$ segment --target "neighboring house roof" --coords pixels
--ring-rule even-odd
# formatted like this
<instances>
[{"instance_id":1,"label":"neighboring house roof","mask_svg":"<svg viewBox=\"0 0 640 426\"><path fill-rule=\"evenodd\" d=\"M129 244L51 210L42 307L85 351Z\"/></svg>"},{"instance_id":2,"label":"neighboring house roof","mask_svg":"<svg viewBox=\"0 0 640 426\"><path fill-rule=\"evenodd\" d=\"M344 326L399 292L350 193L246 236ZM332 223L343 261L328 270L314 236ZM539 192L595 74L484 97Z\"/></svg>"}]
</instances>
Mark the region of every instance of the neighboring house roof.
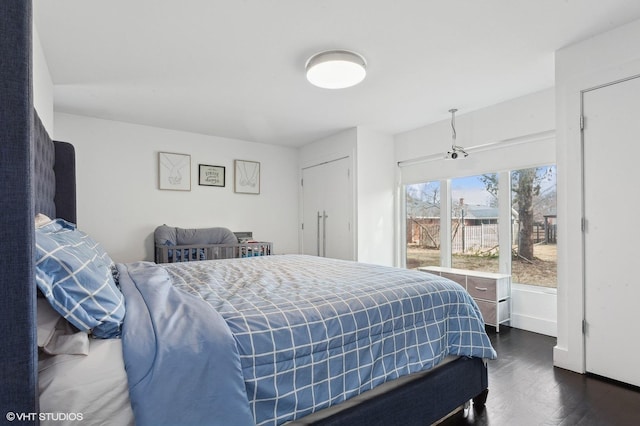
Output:
<instances>
[{"instance_id":1,"label":"neighboring house roof","mask_svg":"<svg viewBox=\"0 0 640 426\"><path fill-rule=\"evenodd\" d=\"M475 205L465 205L464 211L465 218L470 220L477 219L479 220L484 219L498 219L499 215L499 208L494 207ZM421 209L420 213L414 216L415 219L436 219L440 218L440 207L435 206L424 209ZM556 217L556 210L550 208L542 217ZM512 217L518 219L518 212L514 209L512 209Z\"/></svg>"},{"instance_id":2,"label":"neighboring house roof","mask_svg":"<svg viewBox=\"0 0 640 426\"><path fill-rule=\"evenodd\" d=\"M499 216L499 209L495 207L484 206L472 205L465 205L464 212L465 218L470 219L497 219Z\"/></svg>"},{"instance_id":3,"label":"neighboring house roof","mask_svg":"<svg viewBox=\"0 0 640 426\"><path fill-rule=\"evenodd\" d=\"M440 207L435 205L430 206L412 209L411 208L409 214L413 216L414 218L419 219L434 219L440 217Z\"/></svg>"},{"instance_id":4,"label":"neighboring house roof","mask_svg":"<svg viewBox=\"0 0 640 426\"><path fill-rule=\"evenodd\" d=\"M465 205L465 219L497 219L499 215L499 209L495 207L472 205ZM414 218L419 219L435 219L440 217L440 208L437 206L422 209Z\"/></svg>"}]
</instances>

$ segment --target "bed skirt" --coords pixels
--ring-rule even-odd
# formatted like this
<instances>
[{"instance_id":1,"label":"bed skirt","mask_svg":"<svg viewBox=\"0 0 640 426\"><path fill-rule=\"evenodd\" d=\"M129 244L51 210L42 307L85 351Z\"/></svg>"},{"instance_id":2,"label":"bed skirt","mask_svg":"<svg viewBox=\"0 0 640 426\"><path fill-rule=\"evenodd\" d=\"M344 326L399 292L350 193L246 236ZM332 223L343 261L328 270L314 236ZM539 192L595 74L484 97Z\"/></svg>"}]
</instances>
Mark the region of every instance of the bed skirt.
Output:
<instances>
[{"instance_id":1,"label":"bed skirt","mask_svg":"<svg viewBox=\"0 0 640 426\"><path fill-rule=\"evenodd\" d=\"M488 382L487 368L484 359L462 357L439 368L411 375L386 384L335 406L317 412L295 421L286 423L287 426L317 425L321 426L356 425L404 426L433 424L473 398L475 406L483 406L486 401Z\"/></svg>"}]
</instances>

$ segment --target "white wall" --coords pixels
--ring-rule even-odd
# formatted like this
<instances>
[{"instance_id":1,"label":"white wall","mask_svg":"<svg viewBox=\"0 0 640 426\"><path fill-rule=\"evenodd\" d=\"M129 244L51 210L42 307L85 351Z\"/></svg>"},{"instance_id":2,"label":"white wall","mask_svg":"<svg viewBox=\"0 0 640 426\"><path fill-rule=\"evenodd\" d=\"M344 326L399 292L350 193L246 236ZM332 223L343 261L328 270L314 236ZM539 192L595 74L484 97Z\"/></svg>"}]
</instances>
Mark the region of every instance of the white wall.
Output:
<instances>
[{"instance_id":1,"label":"white wall","mask_svg":"<svg viewBox=\"0 0 640 426\"><path fill-rule=\"evenodd\" d=\"M520 284L512 284L511 307L512 308L510 325L513 327L551 336L557 336L557 293L556 289Z\"/></svg>"},{"instance_id":2,"label":"white wall","mask_svg":"<svg viewBox=\"0 0 640 426\"><path fill-rule=\"evenodd\" d=\"M356 127L347 129L299 148L299 159L300 169L330 161L348 156L354 158L356 154L358 132Z\"/></svg>"},{"instance_id":3,"label":"white wall","mask_svg":"<svg viewBox=\"0 0 640 426\"><path fill-rule=\"evenodd\" d=\"M456 113L457 144L467 148L492 143L508 141L514 139L554 130L555 126L554 92L552 88L514 99L475 111L467 112L462 109ZM450 149L452 133L449 113L444 113L447 119L416 129L395 135L395 149L397 161L411 160L425 156L442 155ZM471 169L471 164L476 162L472 156L459 163L448 161L441 162L439 167L451 166L456 168ZM472 167L477 168L477 164Z\"/></svg>"},{"instance_id":4,"label":"white wall","mask_svg":"<svg viewBox=\"0 0 640 426\"><path fill-rule=\"evenodd\" d=\"M357 180L358 260L362 262L393 266L395 257L395 231L394 199L395 181L394 144L393 137L375 131L364 127L358 127L357 148Z\"/></svg>"},{"instance_id":5,"label":"white wall","mask_svg":"<svg viewBox=\"0 0 640 426\"><path fill-rule=\"evenodd\" d=\"M400 167L401 183L413 183L529 167L556 163L554 131L555 127L555 101L553 88L542 91L467 113L460 111L456 116L457 144L470 149L470 156L462 160L444 160L444 154L451 146L451 127L450 118L412 131L399 134L395 136L396 160L405 163ZM512 326L548 335L556 335L556 291L513 283L512 288ZM398 246L405 242L399 238Z\"/></svg>"},{"instance_id":6,"label":"white wall","mask_svg":"<svg viewBox=\"0 0 640 426\"><path fill-rule=\"evenodd\" d=\"M53 93L53 84L45 57L42 48L37 30L34 24L33 29L33 44L32 49L33 63L33 96L34 106L44 126L51 137L54 132Z\"/></svg>"},{"instance_id":7,"label":"white wall","mask_svg":"<svg viewBox=\"0 0 640 426\"><path fill-rule=\"evenodd\" d=\"M296 217L297 197L298 153L295 149L105 120L61 113L55 113L55 138L74 144L77 156L78 210L78 225L102 244L116 262L126 262L146 259L153 260L153 232L156 226L163 224L185 228L223 226L235 231L253 231L255 239L274 242L274 253L298 253ZM191 191L170 191L158 189L158 151L191 154ZM261 191L259 195L233 193L233 159L251 160L261 162ZM226 186L222 188L198 185L198 164L226 166Z\"/></svg>"},{"instance_id":8,"label":"white wall","mask_svg":"<svg viewBox=\"0 0 640 426\"><path fill-rule=\"evenodd\" d=\"M559 248L558 278L561 284L558 288L558 336L557 345L554 349L554 365L579 372L585 372L582 326L584 311L582 236L580 224L582 219L582 207L581 134L579 126L581 91L640 74L640 53L636 41L640 39L640 20L560 50L556 54L556 101L558 185L558 230Z\"/></svg>"}]
</instances>

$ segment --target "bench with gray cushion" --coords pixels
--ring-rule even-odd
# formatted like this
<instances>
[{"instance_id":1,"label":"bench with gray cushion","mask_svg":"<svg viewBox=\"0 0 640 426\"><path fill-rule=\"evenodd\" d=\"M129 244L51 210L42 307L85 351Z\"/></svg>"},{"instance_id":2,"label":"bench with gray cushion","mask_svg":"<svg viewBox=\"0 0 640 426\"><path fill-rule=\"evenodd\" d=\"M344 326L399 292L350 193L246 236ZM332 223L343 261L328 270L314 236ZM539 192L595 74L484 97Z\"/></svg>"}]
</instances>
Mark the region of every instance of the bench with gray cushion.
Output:
<instances>
[{"instance_id":1,"label":"bench with gray cushion","mask_svg":"<svg viewBox=\"0 0 640 426\"><path fill-rule=\"evenodd\" d=\"M247 242L239 243L237 235L225 227L199 228L193 228L187 229L162 225L157 227L154 233L155 247L155 263L168 263L205 260L247 257L270 255L272 250L272 242Z\"/></svg>"}]
</instances>

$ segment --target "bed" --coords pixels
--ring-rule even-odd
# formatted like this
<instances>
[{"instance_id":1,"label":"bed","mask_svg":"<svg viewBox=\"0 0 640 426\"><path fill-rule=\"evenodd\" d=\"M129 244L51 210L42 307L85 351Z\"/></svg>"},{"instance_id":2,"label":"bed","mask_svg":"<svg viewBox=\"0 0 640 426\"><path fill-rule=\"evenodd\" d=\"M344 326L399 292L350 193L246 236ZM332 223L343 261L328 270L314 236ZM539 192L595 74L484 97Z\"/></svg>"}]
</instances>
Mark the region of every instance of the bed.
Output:
<instances>
[{"instance_id":1,"label":"bed","mask_svg":"<svg viewBox=\"0 0 640 426\"><path fill-rule=\"evenodd\" d=\"M75 218L75 161L72 145L51 142L36 117L34 122L31 88L31 2L2 3L2 20L11 36L0 44L5 60L1 73L5 83L0 112L3 118L1 158L4 182L2 193L7 202L3 216L2 262L5 267L2 280L5 291L0 312L5 343L3 351L1 405L6 416L16 413L22 416L22 424L77 424L81 421L90 424L145 424L143 414L138 415L136 406L149 401L135 401L135 392L128 384L132 371L125 371L125 364L132 362L120 356L127 351L127 333L121 338L89 339L60 318L47 299L36 298L34 247L34 213L39 212L74 223L83 223ZM436 367L418 373L404 374L343 401L292 420L288 424L363 425L404 425L433 423L472 398L475 405L484 405L488 388L486 364L483 357L460 356L453 359L443 358ZM180 381L168 388L167 395L176 399L162 408L163 412L186 413L191 408L178 405L178 399L186 395L194 374L179 375L169 373L169 379ZM188 303L186 307L200 306L214 313L209 304L191 293L176 289L167 292L202 303ZM224 424L218 412L211 410L203 424ZM64 371L73 372L68 381L60 382ZM466 304L469 321L475 309ZM131 319L135 310L131 310L123 317ZM133 324L128 330L146 330ZM225 387L218 390L220 394L230 393ZM496 356L490 348L486 358ZM88 402L86 396L90 393L96 397ZM212 367L220 367L217 360L212 360ZM38 354L46 351L47 355L38 360ZM192 406L204 405L191 400ZM208 330L208 326L190 330ZM475 335L483 340L481 330ZM190 317L182 314L177 319ZM151 359L142 355L142 361ZM235 392L243 392L237 386Z\"/></svg>"},{"instance_id":2,"label":"bed","mask_svg":"<svg viewBox=\"0 0 640 426\"><path fill-rule=\"evenodd\" d=\"M422 272L300 255L286 255L166 264L143 262L115 265L94 240L60 217L37 229L37 280L40 291L54 306L62 302L52 294L52 283L42 285L50 276L40 270L41 262L54 256L41 234L76 233L92 251L93 261L102 266L100 280L117 270L118 297L112 302L113 288L108 296L91 295L106 313L101 319L91 315L74 328L91 330L91 334L114 344L89 338L87 353L60 353L50 350L40 361L41 409L81 413L95 419L130 412L137 424L331 424L404 425L433 423L472 399L478 407L484 404L488 387L486 361L495 357L477 306L459 284ZM57 384L57 376L81 376L76 387L88 389L87 374L74 373L74 359L82 359L82 371L93 368L110 371L109 378L120 377L116 383L105 381L105 387L122 390L102 401L99 388L89 403L82 400L83 392L66 402L59 397L75 383ZM123 351L116 365L105 366L104 361L115 357L100 355L96 363L87 361L95 354ZM69 158L57 160L58 164L74 164L72 146L55 142ZM79 312L76 299L60 313L70 322ZM40 201L37 208L53 217L59 216ZM41 130L38 143L53 144ZM57 188L74 186L58 181ZM50 244L58 248L61 243L57 240Z\"/></svg>"}]
</instances>

